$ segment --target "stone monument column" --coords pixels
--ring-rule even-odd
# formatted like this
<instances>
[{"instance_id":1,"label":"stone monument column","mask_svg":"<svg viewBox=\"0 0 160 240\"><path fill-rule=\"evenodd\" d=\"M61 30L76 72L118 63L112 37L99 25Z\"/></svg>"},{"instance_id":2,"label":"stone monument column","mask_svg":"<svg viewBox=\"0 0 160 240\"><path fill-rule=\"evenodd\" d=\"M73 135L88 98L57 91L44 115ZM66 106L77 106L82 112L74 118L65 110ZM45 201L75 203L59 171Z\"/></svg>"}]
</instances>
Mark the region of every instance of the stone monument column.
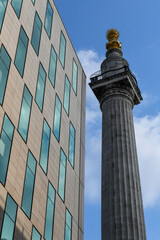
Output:
<instances>
[{"instance_id":1,"label":"stone monument column","mask_svg":"<svg viewBox=\"0 0 160 240\"><path fill-rule=\"evenodd\" d=\"M101 179L102 183L101 196L102 240L146 240L145 223L144 219L143 206L140 181L135 137L132 110L135 104L139 104L142 98L135 76L132 73L129 68L128 62L122 57L121 44L118 40L119 34L116 29L112 29L107 32L107 37L109 41L106 45L107 50L106 58L101 65L101 71L92 75L91 78L90 86L99 102L102 113L102 175Z\"/></svg>"}]
</instances>

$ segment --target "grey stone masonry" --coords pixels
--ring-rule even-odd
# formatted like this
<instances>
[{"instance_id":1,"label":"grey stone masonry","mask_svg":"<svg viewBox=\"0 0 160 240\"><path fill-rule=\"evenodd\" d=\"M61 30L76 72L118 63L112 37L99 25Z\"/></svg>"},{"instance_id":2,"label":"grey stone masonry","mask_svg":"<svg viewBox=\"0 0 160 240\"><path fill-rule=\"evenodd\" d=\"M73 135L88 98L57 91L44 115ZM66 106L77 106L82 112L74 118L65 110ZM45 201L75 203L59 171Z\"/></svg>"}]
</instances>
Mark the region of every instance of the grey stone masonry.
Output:
<instances>
[{"instance_id":1,"label":"grey stone masonry","mask_svg":"<svg viewBox=\"0 0 160 240\"><path fill-rule=\"evenodd\" d=\"M99 101L102 112L102 172L101 203L102 233L102 240L146 240L146 236L141 189L136 146L132 111L134 104L139 104L142 99L140 91L135 78L129 69L129 66L127 62L122 56L122 52L117 49L112 49L107 52L107 57L101 65L101 70L99 73L92 76L90 86Z\"/></svg>"}]
</instances>

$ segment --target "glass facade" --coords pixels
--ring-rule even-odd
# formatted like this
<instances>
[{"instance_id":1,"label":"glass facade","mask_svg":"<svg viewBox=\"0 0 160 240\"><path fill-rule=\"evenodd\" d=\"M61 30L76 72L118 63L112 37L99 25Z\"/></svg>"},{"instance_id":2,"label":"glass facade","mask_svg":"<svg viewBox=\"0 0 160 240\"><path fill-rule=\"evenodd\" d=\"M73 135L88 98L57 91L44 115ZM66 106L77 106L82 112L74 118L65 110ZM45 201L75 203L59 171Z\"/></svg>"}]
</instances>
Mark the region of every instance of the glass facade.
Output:
<instances>
[{"instance_id":1,"label":"glass facade","mask_svg":"<svg viewBox=\"0 0 160 240\"><path fill-rule=\"evenodd\" d=\"M54 88L55 84L56 69L57 63L57 55L52 45L51 49L50 60L49 68L49 72L48 75L49 79L51 82Z\"/></svg>"},{"instance_id":2,"label":"glass facade","mask_svg":"<svg viewBox=\"0 0 160 240\"><path fill-rule=\"evenodd\" d=\"M17 69L22 77L23 77L24 70L26 57L28 45L28 41L29 41L27 36L23 28L24 27L21 27L19 37L16 53L15 60L14 62Z\"/></svg>"},{"instance_id":3,"label":"glass facade","mask_svg":"<svg viewBox=\"0 0 160 240\"><path fill-rule=\"evenodd\" d=\"M21 108L21 110L19 122L18 130L20 134L26 143L27 139L28 131L30 116L32 101L32 97L28 89L25 84L24 89L23 98Z\"/></svg>"},{"instance_id":4,"label":"glass facade","mask_svg":"<svg viewBox=\"0 0 160 240\"><path fill-rule=\"evenodd\" d=\"M41 35L42 27L42 23L37 13L37 11L35 14L34 23L32 35L31 43L37 55L39 54L39 50Z\"/></svg>"},{"instance_id":5,"label":"glass facade","mask_svg":"<svg viewBox=\"0 0 160 240\"><path fill-rule=\"evenodd\" d=\"M54 215L55 199L55 190L49 181L48 189L48 193L47 204L46 211L45 228L44 239L47 240L52 240L53 236L53 227Z\"/></svg>"},{"instance_id":6,"label":"glass facade","mask_svg":"<svg viewBox=\"0 0 160 240\"><path fill-rule=\"evenodd\" d=\"M68 210L66 208L66 217L65 232L65 240L71 240L72 234L72 217Z\"/></svg>"},{"instance_id":7,"label":"glass facade","mask_svg":"<svg viewBox=\"0 0 160 240\"><path fill-rule=\"evenodd\" d=\"M52 23L53 17L53 11L51 6L48 0L47 3L46 14L44 27L46 31L49 38L50 38L51 34Z\"/></svg>"},{"instance_id":8,"label":"glass facade","mask_svg":"<svg viewBox=\"0 0 160 240\"><path fill-rule=\"evenodd\" d=\"M70 125L70 129L69 144L69 162L71 163L72 167L74 167L75 153L75 130L71 122Z\"/></svg>"},{"instance_id":9,"label":"glass facade","mask_svg":"<svg viewBox=\"0 0 160 240\"><path fill-rule=\"evenodd\" d=\"M22 4L22 0L12 0L11 4L18 18L20 17L20 15Z\"/></svg>"},{"instance_id":10,"label":"glass facade","mask_svg":"<svg viewBox=\"0 0 160 240\"><path fill-rule=\"evenodd\" d=\"M64 69L65 62L65 58L66 46L66 40L63 33L61 31L60 44L59 55L59 59Z\"/></svg>"},{"instance_id":11,"label":"glass facade","mask_svg":"<svg viewBox=\"0 0 160 240\"><path fill-rule=\"evenodd\" d=\"M65 195L65 187L66 171L66 156L61 148L60 158L60 162L59 173L59 182L58 189L58 193L63 201L64 201Z\"/></svg>"},{"instance_id":12,"label":"glass facade","mask_svg":"<svg viewBox=\"0 0 160 240\"><path fill-rule=\"evenodd\" d=\"M58 142L60 138L60 133L61 117L61 111L62 105L60 101L58 96L56 95L55 105L54 120L53 128L53 132L57 140Z\"/></svg>"},{"instance_id":13,"label":"glass facade","mask_svg":"<svg viewBox=\"0 0 160 240\"><path fill-rule=\"evenodd\" d=\"M0 54L0 102L1 106L3 103L4 96L7 83L8 76L10 67L11 59L4 47L2 44Z\"/></svg>"},{"instance_id":14,"label":"glass facade","mask_svg":"<svg viewBox=\"0 0 160 240\"><path fill-rule=\"evenodd\" d=\"M25 179L24 186L23 195L22 204L22 208L25 213L28 217L29 219L31 216L31 211L33 195L34 185L35 179L36 165L36 161L34 157L33 156L29 150L28 156L28 160L27 163Z\"/></svg>"},{"instance_id":15,"label":"glass facade","mask_svg":"<svg viewBox=\"0 0 160 240\"><path fill-rule=\"evenodd\" d=\"M2 230L1 235L1 239L12 240L13 238L14 231L16 218L17 210L17 205L14 200L13 200L9 194L8 193L6 204L4 217L3 222Z\"/></svg>"},{"instance_id":16,"label":"glass facade","mask_svg":"<svg viewBox=\"0 0 160 240\"><path fill-rule=\"evenodd\" d=\"M73 60L73 65L72 80L72 87L75 93L76 95L77 93L77 84L78 72L78 68L76 63L74 59Z\"/></svg>"},{"instance_id":17,"label":"glass facade","mask_svg":"<svg viewBox=\"0 0 160 240\"><path fill-rule=\"evenodd\" d=\"M47 120L44 120L43 131L42 137L41 150L40 160L40 164L45 173L47 174L48 162L49 151L50 141L50 133L51 131L49 126L46 121Z\"/></svg>"},{"instance_id":18,"label":"glass facade","mask_svg":"<svg viewBox=\"0 0 160 240\"><path fill-rule=\"evenodd\" d=\"M45 89L46 75L46 73L41 63L40 62L39 69L38 78L37 82L36 95L35 99L37 104L42 112L43 108L44 94Z\"/></svg>"},{"instance_id":19,"label":"glass facade","mask_svg":"<svg viewBox=\"0 0 160 240\"><path fill-rule=\"evenodd\" d=\"M65 110L68 115L69 115L69 111L70 99L70 83L67 76L65 76L65 81L64 96L64 104L63 102L64 108Z\"/></svg>"},{"instance_id":20,"label":"glass facade","mask_svg":"<svg viewBox=\"0 0 160 240\"><path fill-rule=\"evenodd\" d=\"M37 230L36 230L34 226L33 227L32 232L32 236L31 240L41 240L41 236Z\"/></svg>"},{"instance_id":21,"label":"glass facade","mask_svg":"<svg viewBox=\"0 0 160 240\"><path fill-rule=\"evenodd\" d=\"M3 123L1 135L0 140L0 181L4 186L5 184L6 178L8 166L10 154L12 142L14 130L14 126L13 125L6 114L5 115Z\"/></svg>"},{"instance_id":22,"label":"glass facade","mask_svg":"<svg viewBox=\"0 0 160 240\"><path fill-rule=\"evenodd\" d=\"M9 0L0 0L0 34L1 32L2 26L4 18L7 5L8 1Z\"/></svg>"}]
</instances>

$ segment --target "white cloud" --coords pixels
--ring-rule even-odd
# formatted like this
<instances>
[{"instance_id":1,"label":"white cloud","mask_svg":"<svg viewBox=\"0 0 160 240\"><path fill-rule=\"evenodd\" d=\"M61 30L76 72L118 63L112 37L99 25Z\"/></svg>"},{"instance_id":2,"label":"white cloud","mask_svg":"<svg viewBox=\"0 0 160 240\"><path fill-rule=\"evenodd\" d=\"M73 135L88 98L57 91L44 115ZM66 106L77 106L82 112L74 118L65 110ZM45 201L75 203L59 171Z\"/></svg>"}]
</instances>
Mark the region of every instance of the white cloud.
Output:
<instances>
[{"instance_id":1,"label":"white cloud","mask_svg":"<svg viewBox=\"0 0 160 240\"><path fill-rule=\"evenodd\" d=\"M153 117L147 116L140 118L134 118L135 124L136 139L138 155L140 171L142 187L144 206L147 207L152 207L157 204L159 204L160 198L160 114L156 115L158 116Z\"/></svg>"},{"instance_id":2,"label":"white cloud","mask_svg":"<svg viewBox=\"0 0 160 240\"><path fill-rule=\"evenodd\" d=\"M160 114L156 114L158 115L153 117L146 116L139 118L134 118L135 124L136 139L137 145L138 154L140 171L142 187L144 207L151 207L157 205L160 201ZM87 84L87 97L86 120L87 125L86 130L86 173L85 194L86 202L94 204L100 204L100 193L101 185L100 187L101 177L101 121L101 113L99 109L99 105L96 98L90 89ZM92 50L87 51L79 51L78 54L89 81L89 78L91 74L99 70L102 60L102 58L98 56L99 55ZM144 105L147 105L148 100L147 94L143 94L145 101Z\"/></svg>"}]
</instances>

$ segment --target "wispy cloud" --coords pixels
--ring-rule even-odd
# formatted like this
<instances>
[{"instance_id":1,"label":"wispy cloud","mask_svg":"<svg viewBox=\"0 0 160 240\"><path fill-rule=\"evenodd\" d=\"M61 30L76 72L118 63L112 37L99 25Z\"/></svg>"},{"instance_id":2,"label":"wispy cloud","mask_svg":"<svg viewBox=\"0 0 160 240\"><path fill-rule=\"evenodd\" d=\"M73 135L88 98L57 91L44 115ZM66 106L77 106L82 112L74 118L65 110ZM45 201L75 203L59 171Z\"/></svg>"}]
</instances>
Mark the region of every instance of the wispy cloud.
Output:
<instances>
[{"instance_id":1,"label":"wispy cloud","mask_svg":"<svg viewBox=\"0 0 160 240\"><path fill-rule=\"evenodd\" d=\"M139 161L141 179L143 196L144 206L149 207L159 204L160 200L160 133L160 114L157 113L156 116L142 116L138 118L134 118L135 126L136 138ZM85 198L88 203L96 204L100 204L101 174L101 113L99 109L99 105L97 100L87 85L87 97L86 120L86 171ZM90 75L98 70L102 61L102 57L99 57L97 53L92 50L79 51L78 54L87 76L89 81ZM147 103L148 95L143 93L144 99L144 104L146 107Z\"/></svg>"}]
</instances>

